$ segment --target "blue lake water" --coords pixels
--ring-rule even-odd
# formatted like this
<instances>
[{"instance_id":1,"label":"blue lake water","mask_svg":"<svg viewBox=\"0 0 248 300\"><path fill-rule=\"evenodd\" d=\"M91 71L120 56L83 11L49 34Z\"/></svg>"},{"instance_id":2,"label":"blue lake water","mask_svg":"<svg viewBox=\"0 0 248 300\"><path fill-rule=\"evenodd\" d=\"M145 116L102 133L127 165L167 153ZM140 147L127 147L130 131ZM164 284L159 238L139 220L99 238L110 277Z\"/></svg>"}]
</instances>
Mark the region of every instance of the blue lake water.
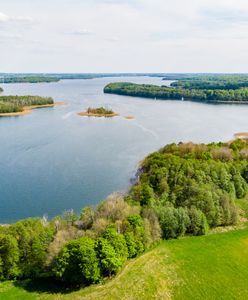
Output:
<instances>
[{"instance_id":1,"label":"blue lake water","mask_svg":"<svg viewBox=\"0 0 248 300\"><path fill-rule=\"evenodd\" d=\"M248 131L248 106L242 105L214 105L183 101L162 101L103 94L103 88L107 83L115 81L127 81L141 83L164 84L160 78L139 77L133 78L104 78L88 80L66 80L55 83L25 84L3 84L4 94L52 96L57 101L64 101L66 105L53 108L36 109L30 115L0 119L0 223L12 222L18 219L46 214L50 217L60 214L67 209L73 208L78 213L83 206L96 204L114 191L126 191L130 184L130 179L135 173L138 162L151 152L168 143L182 141L205 142L230 140L235 132ZM110 118L95 118L81 117L76 114L90 106L105 106L110 108L124 116L134 116L135 120L127 120L122 117Z\"/></svg>"}]
</instances>

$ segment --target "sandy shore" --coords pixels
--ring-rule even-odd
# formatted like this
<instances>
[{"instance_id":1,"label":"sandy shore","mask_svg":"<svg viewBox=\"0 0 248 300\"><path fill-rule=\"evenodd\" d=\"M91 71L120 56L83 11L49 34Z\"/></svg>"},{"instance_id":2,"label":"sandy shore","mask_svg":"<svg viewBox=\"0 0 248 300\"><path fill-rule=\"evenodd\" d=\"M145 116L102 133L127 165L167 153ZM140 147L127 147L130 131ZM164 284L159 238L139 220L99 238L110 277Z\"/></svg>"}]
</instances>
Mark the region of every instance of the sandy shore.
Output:
<instances>
[{"instance_id":1,"label":"sandy shore","mask_svg":"<svg viewBox=\"0 0 248 300\"><path fill-rule=\"evenodd\" d=\"M234 135L236 139L248 139L248 132L242 132L238 133L235 133Z\"/></svg>"},{"instance_id":2,"label":"sandy shore","mask_svg":"<svg viewBox=\"0 0 248 300\"><path fill-rule=\"evenodd\" d=\"M130 120L134 119L134 116L124 116L122 117L128 120Z\"/></svg>"},{"instance_id":3,"label":"sandy shore","mask_svg":"<svg viewBox=\"0 0 248 300\"><path fill-rule=\"evenodd\" d=\"M97 114L85 112L78 113L79 116L96 117L112 117L119 116L121 115L117 113L107 114ZM131 120L135 118L132 116L123 116L124 119Z\"/></svg>"},{"instance_id":4,"label":"sandy shore","mask_svg":"<svg viewBox=\"0 0 248 300\"><path fill-rule=\"evenodd\" d=\"M79 116L96 117L112 117L119 116L119 115L118 113L106 114L97 114L85 112L78 113Z\"/></svg>"},{"instance_id":5,"label":"sandy shore","mask_svg":"<svg viewBox=\"0 0 248 300\"><path fill-rule=\"evenodd\" d=\"M20 112L6 113L0 113L0 117L5 117L16 116L20 116L30 114L32 111L32 109L44 108L48 107L52 107L66 104L63 102L55 102L57 103L49 104L39 105L27 106L23 107L24 110Z\"/></svg>"}]
</instances>

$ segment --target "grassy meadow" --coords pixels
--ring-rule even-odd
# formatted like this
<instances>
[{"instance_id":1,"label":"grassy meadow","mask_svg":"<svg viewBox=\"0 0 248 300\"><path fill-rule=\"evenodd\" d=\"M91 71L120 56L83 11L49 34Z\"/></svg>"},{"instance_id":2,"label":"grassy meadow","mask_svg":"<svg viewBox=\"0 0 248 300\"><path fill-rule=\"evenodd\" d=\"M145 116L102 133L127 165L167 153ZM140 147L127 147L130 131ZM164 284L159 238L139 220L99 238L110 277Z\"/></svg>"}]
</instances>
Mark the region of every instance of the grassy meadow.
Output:
<instances>
[{"instance_id":1,"label":"grassy meadow","mask_svg":"<svg viewBox=\"0 0 248 300\"><path fill-rule=\"evenodd\" d=\"M8 281L0 284L0 298L5 300L20 299L45 299L49 300L66 299L85 299L89 300L98 299L104 300L125 299L131 300L138 299L175 299L248 299L248 228L219 233L211 234L199 237L187 237L175 240L164 241L143 255L133 260L129 261L120 273L111 280L109 280L102 284L94 285L80 290L74 291L63 290L59 287L55 287L52 282L39 282L25 281L21 283Z\"/></svg>"}]
</instances>

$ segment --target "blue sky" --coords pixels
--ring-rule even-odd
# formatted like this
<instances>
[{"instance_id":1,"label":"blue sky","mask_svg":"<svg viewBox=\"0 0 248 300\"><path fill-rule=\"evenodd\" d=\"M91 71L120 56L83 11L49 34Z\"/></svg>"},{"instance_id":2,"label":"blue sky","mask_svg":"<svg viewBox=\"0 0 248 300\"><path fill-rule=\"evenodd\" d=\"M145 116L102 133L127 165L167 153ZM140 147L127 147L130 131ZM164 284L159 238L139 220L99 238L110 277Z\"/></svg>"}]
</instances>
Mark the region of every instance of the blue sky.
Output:
<instances>
[{"instance_id":1,"label":"blue sky","mask_svg":"<svg viewBox=\"0 0 248 300\"><path fill-rule=\"evenodd\" d=\"M1 72L8 72L248 72L248 0L125 0L0 0L0 40Z\"/></svg>"}]
</instances>

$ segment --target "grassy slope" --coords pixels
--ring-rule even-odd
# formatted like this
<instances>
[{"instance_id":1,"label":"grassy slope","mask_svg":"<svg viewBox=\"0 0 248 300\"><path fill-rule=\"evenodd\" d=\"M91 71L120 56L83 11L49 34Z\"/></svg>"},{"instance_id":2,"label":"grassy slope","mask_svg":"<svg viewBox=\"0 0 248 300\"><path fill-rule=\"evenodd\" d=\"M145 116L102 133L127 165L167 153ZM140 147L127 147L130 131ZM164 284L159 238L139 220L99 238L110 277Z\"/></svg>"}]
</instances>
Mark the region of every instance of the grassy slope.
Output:
<instances>
[{"instance_id":1,"label":"grassy slope","mask_svg":"<svg viewBox=\"0 0 248 300\"><path fill-rule=\"evenodd\" d=\"M183 300L190 299L248 299L248 228L245 229L199 237L195 237L185 238L177 240L165 241L155 248L135 260L129 262L120 274L112 280L102 285L98 285L67 294L52 293L44 293L45 289L39 286L27 285L26 290L21 287L16 286L10 282L0 284L0 298L8 300L13 299L46 299L50 300L61 299L85 299L89 300L94 299L108 300L115 299L126 299L130 300L135 299L178 299ZM43 289L43 293L37 291Z\"/></svg>"}]
</instances>

